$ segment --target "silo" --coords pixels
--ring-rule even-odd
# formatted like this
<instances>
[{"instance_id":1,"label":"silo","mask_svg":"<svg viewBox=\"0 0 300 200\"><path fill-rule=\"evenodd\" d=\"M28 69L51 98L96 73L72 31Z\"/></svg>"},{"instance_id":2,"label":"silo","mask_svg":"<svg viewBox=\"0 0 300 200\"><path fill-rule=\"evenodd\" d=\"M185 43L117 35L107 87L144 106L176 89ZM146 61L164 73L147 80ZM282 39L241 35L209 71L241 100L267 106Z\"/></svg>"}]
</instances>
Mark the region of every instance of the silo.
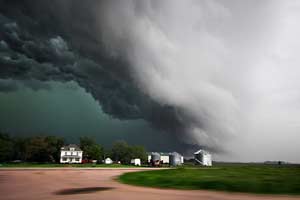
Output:
<instances>
[{"instance_id":1,"label":"silo","mask_svg":"<svg viewBox=\"0 0 300 200\"><path fill-rule=\"evenodd\" d=\"M202 150L200 150L194 153L195 158L194 156L195 160L195 164L199 164L205 166L212 166L212 158L210 153L206 151Z\"/></svg>"},{"instance_id":2,"label":"silo","mask_svg":"<svg viewBox=\"0 0 300 200\"><path fill-rule=\"evenodd\" d=\"M195 160L198 162L203 163L203 152L202 151L196 154L195 155Z\"/></svg>"},{"instance_id":3,"label":"silo","mask_svg":"<svg viewBox=\"0 0 300 200\"><path fill-rule=\"evenodd\" d=\"M174 153L170 153L169 156L170 165L173 166L178 166L182 164L181 157L182 159L182 156L176 152L172 152Z\"/></svg>"},{"instance_id":4,"label":"silo","mask_svg":"<svg viewBox=\"0 0 300 200\"><path fill-rule=\"evenodd\" d=\"M155 162L160 161L160 154L156 152L152 152L151 155L151 162Z\"/></svg>"}]
</instances>

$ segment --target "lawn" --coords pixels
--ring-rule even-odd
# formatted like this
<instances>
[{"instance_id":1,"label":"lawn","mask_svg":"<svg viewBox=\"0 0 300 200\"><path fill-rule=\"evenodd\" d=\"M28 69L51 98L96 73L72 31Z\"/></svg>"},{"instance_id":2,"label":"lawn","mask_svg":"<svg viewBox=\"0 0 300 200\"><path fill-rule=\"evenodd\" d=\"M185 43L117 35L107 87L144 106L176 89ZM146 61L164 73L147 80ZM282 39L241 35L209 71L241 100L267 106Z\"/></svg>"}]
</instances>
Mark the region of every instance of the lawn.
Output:
<instances>
[{"instance_id":1,"label":"lawn","mask_svg":"<svg viewBox=\"0 0 300 200\"><path fill-rule=\"evenodd\" d=\"M137 166L130 165L112 164L94 164L90 163L82 164L65 164L47 163L3 163L1 164L0 162L0 169L3 168L53 168L57 167L76 168L89 168L87 167L102 168L124 168L139 167Z\"/></svg>"},{"instance_id":2,"label":"lawn","mask_svg":"<svg viewBox=\"0 0 300 200\"><path fill-rule=\"evenodd\" d=\"M202 189L238 192L256 193L265 194L291 194L300 195L300 166L270 166L260 165L238 166L234 165L232 166L219 166L208 168L182 168L152 171L137 172L127 173L120 176L119 180L124 183L141 186L164 188L187 189L195 190Z\"/></svg>"}]
</instances>

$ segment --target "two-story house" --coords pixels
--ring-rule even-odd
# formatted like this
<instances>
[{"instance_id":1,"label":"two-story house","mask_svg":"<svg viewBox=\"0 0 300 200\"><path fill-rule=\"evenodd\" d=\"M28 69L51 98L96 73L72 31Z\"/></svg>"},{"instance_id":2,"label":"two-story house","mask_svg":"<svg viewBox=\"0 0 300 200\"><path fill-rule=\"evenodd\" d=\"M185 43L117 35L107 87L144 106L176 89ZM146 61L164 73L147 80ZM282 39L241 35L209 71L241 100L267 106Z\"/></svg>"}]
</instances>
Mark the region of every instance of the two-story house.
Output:
<instances>
[{"instance_id":1,"label":"two-story house","mask_svg":"<svg viewBox=\"0 0 300 200\"><path fill-rule=\"evenodd\" d=\"M76 144L69 144L71 145L63 146L61 149L60 163L80 163L82 162L82 158L83 152Z\"/></svg>"}]
</instances>

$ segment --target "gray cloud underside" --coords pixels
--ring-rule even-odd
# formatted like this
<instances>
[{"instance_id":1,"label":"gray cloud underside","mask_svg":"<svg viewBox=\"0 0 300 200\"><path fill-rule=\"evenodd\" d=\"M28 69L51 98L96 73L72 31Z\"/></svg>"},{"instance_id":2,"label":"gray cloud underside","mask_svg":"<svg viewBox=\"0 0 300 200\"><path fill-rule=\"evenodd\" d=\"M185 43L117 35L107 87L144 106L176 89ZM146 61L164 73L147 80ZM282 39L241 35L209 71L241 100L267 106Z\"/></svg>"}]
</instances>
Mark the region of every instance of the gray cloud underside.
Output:
<instances>
[{"instance_id":1,"label":"gray cloud underside","mask_svg":"<svg viewBox=\"0 0 300 200\"><path fill-rule=\"evenodd\" d=\"M115 118L122 119L146 119L152 126L169 134L174 135L182 145L183 149L199 146L198 142L186 144L179 138L185 137L185 130L191 122L181 114L181 110L175 106L156 102L135 85L127 60L119 57L117 58L106 51L107 47L100 39L99 31L95 24L94 7L101 3L94 1L86 1L83 5L82 1L40 1L22 1L0 0L0 91L7 92L19 89L25 86L34 89L50 89L50 86L42 82L51 80L63 82L75 81L95 98L101 104L103 111Z\"/></svg>"},{"instance_id":2,"label":"gray cloud underside","mask_svg":"<svg viewBox=\"0 0 300 200\"><path fill-rule=\"evenodd\" d=\"M144 119L154 127L165 132L182 144L182 148L204 146L216 152L226 150L236 155L238 160L288 159L294 161L299 161L300 104L299 57L300 45L299 40L300 2L295 0L251 0L247 1L229 0L178 1L174 0L155 1L147 0L109 0L105 1L91 0L50 0L36 1L0 0L0 88L4 93L25 87L36 89L48 89L44 82L49 80L62 82L75 81L100 103L104 112L115 118L122 119Z\"/></svg>"}]
</instances>

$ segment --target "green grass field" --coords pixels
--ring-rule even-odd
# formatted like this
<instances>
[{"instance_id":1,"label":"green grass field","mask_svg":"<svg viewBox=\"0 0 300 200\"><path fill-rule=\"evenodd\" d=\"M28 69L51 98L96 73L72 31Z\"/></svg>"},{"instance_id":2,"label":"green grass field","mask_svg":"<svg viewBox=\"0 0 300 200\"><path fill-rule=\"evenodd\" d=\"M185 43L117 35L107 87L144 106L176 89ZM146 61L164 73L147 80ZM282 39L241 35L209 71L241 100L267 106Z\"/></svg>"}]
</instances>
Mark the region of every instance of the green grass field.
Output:
<instances>
[{"instance_id":1,"label":"green grass field","mask_svg":"<svg viewBox=\"0 0 300 200\"><path fill-rule=\"evenodd\" d=\"M76 168L88 168L92 167L99 168L124 168L139 167L137 166L130 165L112 164L94 164L90 163L82 164L65 164L39 163L2 163L4 164L0 164L0 169L3 168L53 168L57 167Z\"/></svg>"},{"instance_id":2,"label":"green grass field","mask_svg":"<svg viewBox=\"0 0 300 200\"><path fill-rule=\"evenodd\" d=\"M230 166L226 165L227 166L219 166L208 168L182 168L152 171L127 173L120 176L119 180L124 183L141 186L164 188L187 189L195 190L196 189L203 189L224 191L241 192L267 194L289 194L300 195L300 166L274 166L254 165L244 166L234 165Z\"/></svg>"}]
</instances>

